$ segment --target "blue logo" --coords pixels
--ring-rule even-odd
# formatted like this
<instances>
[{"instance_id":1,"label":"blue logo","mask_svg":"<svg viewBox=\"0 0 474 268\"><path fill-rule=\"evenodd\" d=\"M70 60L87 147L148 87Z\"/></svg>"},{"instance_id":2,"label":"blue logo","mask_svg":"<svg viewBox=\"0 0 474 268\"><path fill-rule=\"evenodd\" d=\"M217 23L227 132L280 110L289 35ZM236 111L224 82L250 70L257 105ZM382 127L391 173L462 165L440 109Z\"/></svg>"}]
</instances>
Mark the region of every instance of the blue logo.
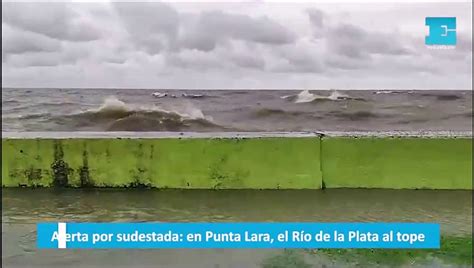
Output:
<instances>
[{"instance_id":1,"label":"blue logo","mask_svg":"<svg viewBox=\"0 0 474 268\"><path fill-rule=\"evenodd\" d=\"M425 37L425 44L432 46L442 45L449 46L456 46L456 17L425 17L425 25L429 27L429 35Z\"/></svg>"}]
</instances>

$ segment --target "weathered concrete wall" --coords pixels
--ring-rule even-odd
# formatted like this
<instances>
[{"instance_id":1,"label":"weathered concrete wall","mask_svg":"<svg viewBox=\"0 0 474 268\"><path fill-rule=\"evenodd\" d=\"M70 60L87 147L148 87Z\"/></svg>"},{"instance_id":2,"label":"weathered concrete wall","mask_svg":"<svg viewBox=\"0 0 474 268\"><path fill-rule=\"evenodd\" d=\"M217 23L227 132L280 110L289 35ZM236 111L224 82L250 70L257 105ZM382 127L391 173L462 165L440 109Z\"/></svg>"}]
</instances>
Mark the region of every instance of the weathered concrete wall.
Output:
<instances>
[{"instance_id":1,"label":"weathered concrete wall","mask_svg":"<svg viewBox=\"0 0 474 268\"><path fill-rule=\"evenodd\" d=\"M406 137L384 137L380 138L374 137L327 137L322 139L322 160L323 180L326 187L331 188L385 188L400 189L404 188L413 189L472 189L472 138L438 138L430 137L426 138Z\"/></svg>"},{"instance_id":2,"label":"weathered concrete wall","mask_svg":"<svg viewBox=\"0 0 474 268\"><path fill-rule=\"evenodd\" d=\"M319 149L320 139L306 137L292 138L271 137L250 139L222 138L217 139L203 138L182 139L176 138L138 139L2 139L2 185L6 187L27 186L60 186L83 187L91 186L102 187L137 187L142 186L164 188L206 188L293 189L320 189L322 184Z\"/></svg>"},{"instance_id":3,"label":"weathered concrete wall","mask_svg":"<svg viewBox=\"0 0 474 268\"><path fill-rule=\"evenodd\" d=\"M121 138L100 134L78 134L74 137L63 136L54 138L44 135L38 137L30 136L2 138L2 187L32 187L131 187L232 189L312 189L345 187L349 188L438 189L472 189L472 138L468 136L405 135L396 137L392 135L370 135L310 134L306 135L245 134L237 138L230 134L214 135L194 134L190 137L176 134L164 135L142 134L141 138L123 134Z\"/></svg>"}]
</instances>

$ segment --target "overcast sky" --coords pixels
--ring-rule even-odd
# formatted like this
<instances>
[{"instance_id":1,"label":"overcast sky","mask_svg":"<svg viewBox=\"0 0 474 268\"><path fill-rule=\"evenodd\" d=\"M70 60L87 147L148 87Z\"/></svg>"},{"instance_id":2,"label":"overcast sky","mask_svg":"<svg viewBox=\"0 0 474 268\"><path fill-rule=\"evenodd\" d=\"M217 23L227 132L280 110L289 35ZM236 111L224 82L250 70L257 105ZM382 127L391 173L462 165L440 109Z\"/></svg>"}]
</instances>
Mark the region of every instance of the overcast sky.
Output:
<instances>
[{"instance_id":1,"label":"overcast sky","mask_svg":"<svg viewBox=\"0 0 474 268\"><path fill-rule=\"evenodd\" d=\"M264 88L328 89L332 88L471 89L472 52L471 3L391 4L320 4L232 3L223 4L181 3L2 3L2 87L110 87L133 88ZM424 39L427 32L424 22L426 16L457 16L457 48L449 50L436 50L425 48Z\"/></svg>"}]
</instances>

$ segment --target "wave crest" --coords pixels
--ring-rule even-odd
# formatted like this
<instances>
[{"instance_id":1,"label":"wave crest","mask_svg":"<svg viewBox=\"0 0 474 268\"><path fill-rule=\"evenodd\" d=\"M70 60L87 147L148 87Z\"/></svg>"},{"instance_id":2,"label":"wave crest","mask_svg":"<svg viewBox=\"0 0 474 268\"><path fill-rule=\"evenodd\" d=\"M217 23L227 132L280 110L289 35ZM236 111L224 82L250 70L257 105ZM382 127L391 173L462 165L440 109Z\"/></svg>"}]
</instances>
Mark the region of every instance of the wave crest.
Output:
<instances>
[{"instance_id":1,"label":"wave crest","mask_svg":"<svg viewBox=\"0 0 474 268\"><path fill-rule=\"evenodd\" d=\"M138 106L125 103L114 96L109 96L104 101L99 108L91 109L72 114L55 119L69 128L72 127L84 129L101 129L105 131L184 131L192 129L197 129L201 131L216 131L226 129L214 123L210 117L206 117L200 109L189 105L179 110L168 111L156 106Z\"/></svg>"},{"instance_id":2,"label":"wave crest","mask_svg":"<svg viewBox=\"0 0 474 268\"><path fill-rule=\"evenodd\" d=\"M355 98L348 95L340 92L336 90L331 91L331 94L328 96L324 96L316 94L310 93L309 90L303 90L299 94L293 95L283 96L280 98L297 103L308 103L323 100L337 101L340 100L364 100L360 98Z\"/></svg>"}]
</instances>

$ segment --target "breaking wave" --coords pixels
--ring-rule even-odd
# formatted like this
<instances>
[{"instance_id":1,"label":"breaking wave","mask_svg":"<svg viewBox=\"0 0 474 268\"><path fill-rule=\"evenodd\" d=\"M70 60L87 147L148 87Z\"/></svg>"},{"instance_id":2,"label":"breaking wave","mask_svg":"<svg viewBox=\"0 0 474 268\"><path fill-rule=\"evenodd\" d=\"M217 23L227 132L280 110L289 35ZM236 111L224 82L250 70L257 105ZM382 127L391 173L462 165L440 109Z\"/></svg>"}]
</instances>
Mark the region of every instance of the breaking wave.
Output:
<instances>
[{"instance_id":1,"label":"breaking wave","mask_svg":"<svg viewBox=\"0 0 474 268\"><path fill-rule=\"evenodd\" d=\"M346 94L340 92L336 90L331 91L331 94L328 96L326 96L310 93L309 90L304 90L299 93L300 94L293 95L283 96L280 98L297 103L307 103L324 100L336 101L341 100L362 100L364 99L356 98L352 97Z\"/></svg>"},{"instance_id":2,"label":"breaking wave","mask_svg":"<svg viewBox=\"0 0 474 268\"><path fill-rule=\"evenodd\" d=\"M213 131L224 130L225 128L214 123L210 117L206 117L199 109L193 106L188 106L180 111L176 110L167 111L157 106L139 106L128 104L118 99L114 95L106 98L100 107L64 116L53 118L56 123L64 124L66 128L79 128L87 130L120 131L184 131L188 130Z\"/></svg>"}]
</instances>

